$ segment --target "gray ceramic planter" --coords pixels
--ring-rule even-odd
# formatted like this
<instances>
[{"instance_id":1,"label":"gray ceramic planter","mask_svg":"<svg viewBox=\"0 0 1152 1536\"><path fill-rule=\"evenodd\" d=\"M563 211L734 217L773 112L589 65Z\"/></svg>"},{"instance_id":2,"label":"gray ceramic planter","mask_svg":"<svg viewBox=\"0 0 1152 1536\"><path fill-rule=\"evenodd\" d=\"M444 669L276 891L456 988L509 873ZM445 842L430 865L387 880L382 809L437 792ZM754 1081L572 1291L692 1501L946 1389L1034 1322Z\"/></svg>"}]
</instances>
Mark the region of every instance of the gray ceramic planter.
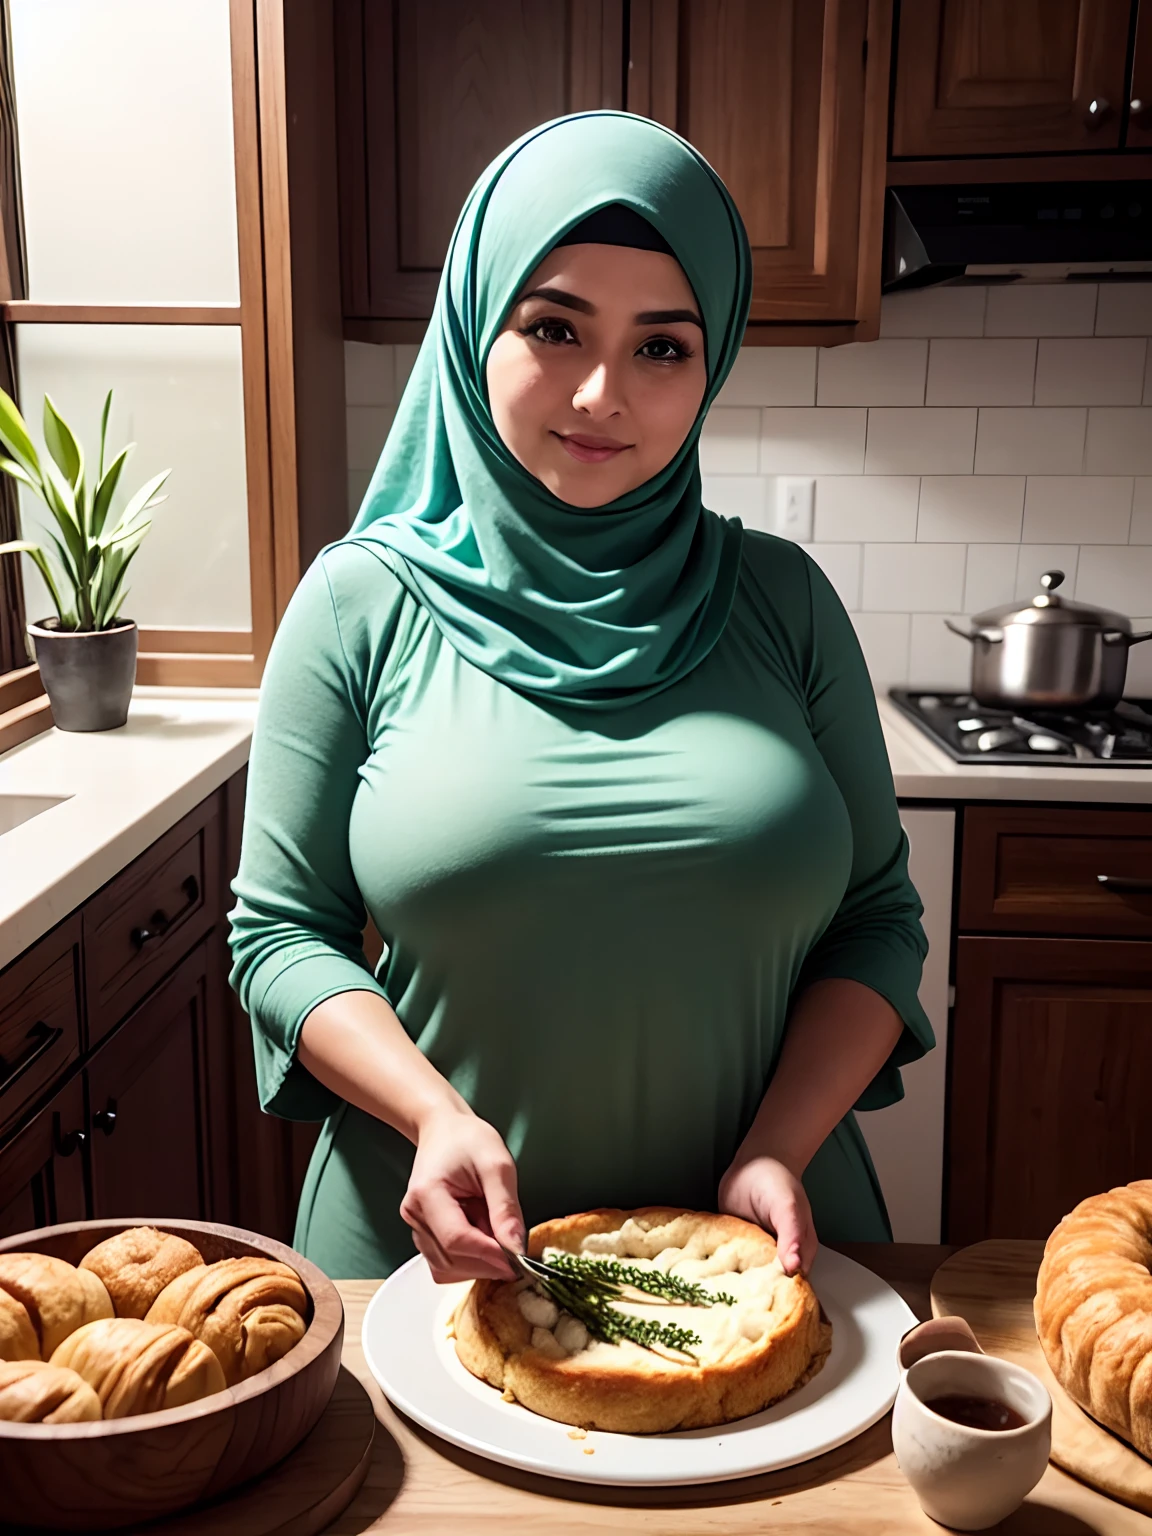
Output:
<instances>
[{"instance_id":1,"label":"gray ceramic planter","mask_svg":"<svg viewBox=\"0 0 1152 1536\"><path fill-rule=\"evenodd\" d=\"M78 732L111 729L125 724L135 679L138 631L134 621L124 620L104 631L62 631L54 617L26 626L33 640L37 663L50 701L54 722L59 729Z\"/></svg>"}]
</instances>

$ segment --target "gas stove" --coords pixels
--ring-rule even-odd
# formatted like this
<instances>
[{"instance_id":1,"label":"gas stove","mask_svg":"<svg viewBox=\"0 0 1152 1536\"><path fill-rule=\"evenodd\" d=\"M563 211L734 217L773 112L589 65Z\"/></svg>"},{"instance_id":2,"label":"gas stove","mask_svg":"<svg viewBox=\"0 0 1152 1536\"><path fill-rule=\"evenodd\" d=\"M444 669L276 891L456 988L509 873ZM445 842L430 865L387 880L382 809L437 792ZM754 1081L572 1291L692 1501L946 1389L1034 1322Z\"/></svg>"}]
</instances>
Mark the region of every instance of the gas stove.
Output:
<instances>
[{"instance_id":1,"label":"gas stove","mask_svg":"<svg viewBox=\"0 0 1152 1536\"><path fill-rule=\"evenodd\" d=\"M1096 767L1125 767L1152 766L1152 699L1123 700L1111 709L1029 709L1016 712L979 706L970 695L892 688L889 693L895 705L950 757L958 761L993 765L1015 764Z\"/></svg>"}]
</instances>

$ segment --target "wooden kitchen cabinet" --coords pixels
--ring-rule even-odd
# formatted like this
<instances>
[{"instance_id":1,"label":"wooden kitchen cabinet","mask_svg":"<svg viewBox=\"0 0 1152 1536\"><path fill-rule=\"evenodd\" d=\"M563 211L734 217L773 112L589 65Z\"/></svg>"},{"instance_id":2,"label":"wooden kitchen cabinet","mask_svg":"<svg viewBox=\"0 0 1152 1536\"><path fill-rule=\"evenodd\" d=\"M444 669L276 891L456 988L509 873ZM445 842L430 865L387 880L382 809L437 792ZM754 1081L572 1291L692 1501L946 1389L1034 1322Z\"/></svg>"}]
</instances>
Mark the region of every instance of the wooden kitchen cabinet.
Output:
<instances>
[{"instance_id":1,"label":"wooden kitchen cabinet","mask_svg":"<svg viewBox=\"0 0 1152 1536\"><path fill-rule=\"evenodd\" d=\"M843 0L632 0L628 107L672 127L701 151L726 182L746 223L753 252L753 297L748 341L819 340L815 327L837 325L859 328L836 339L868 339L878 318L880 237L891 15L889 3ZM813 330L794 338L780 333L781 326L810 326Z\"/></svg>"},{"instance_id":2,"label":"wooden kitchen cabinet","mask_svg":"<svg viewBox=\"0 0 1152 1536\"><path fill-rule=\"evenodd\" d=\"M476 177L500 150L534 125L573 111L623 105L625 43L624 0L364 0L346 0L335 6L336 82L342 282L346 317L422 321L431 315L442 262L459 210Z\"/></svg>"},{"instance_id":3,"label":"wooden kitchen cabinet","mask_svg":"<svg viewBox=\"0 0 1152 1536\"><path fill-rule=\"evenodd\" d=\"M85 1146L87 1135L83 1089L79 1077L73 1077L23 1127L0 1144L0 1238L51 1224L85 1219L87 1212L85 1184Z\"/></svg>"},{"instance_id":4,"label":"wooden kitchen cabinet","mask_svg":"<svg viewBox=\"0 0 1152 1536\"><path fill-rule=\"evenodd\" d=\"M1128 941L978 938L960 937L957 948L956 999L952 1028L947 1241L964 1244L991 1237L1046 1238L1058 1221L1084 1197L1152 1174L1152 943Z\"/></svg>"},{"instance_id":5,"label":"wooden kitchen cabinet","mask_svg":"<svg viewBox=\"0 0 1152 1536\"><path fill-rule=\"evenodd\" d=\"M1149 143L1148 113L1134 115L1135 134L1125 138L1129 96L1128 49L1136 11L1134 0L911 0L901 6L896 47L892 134L892 157L938 157L1116 150L1126 143ZM1146 15L1140 19L1145 33L1152 22Z\"/></svg>"},{"instance_id":6,"label":"wooden kitchen cabinet","mask_svg":"<svg viewBox=\"0 0 1152 1536\"><path fill-rule=\"evenodd\" d=\"M770 342L869 339L878 327L880 243L893 0L633 0L627 7L618 0L488 0L349 0L336 8L337 109L343 299L347 337L380 341L417 339L432 309L442 261L462 200L485 165L521 132L556 115L597 107L625 108L671 126L698 147L729 185L748 227L754 262L752 324L745 340Z\"/></svg>"},{"instance_id":7,"label":"wooden kitchen cabinet","mask_svg":"<svg viewBox=\"0 0 1152 1536\"><path fill-rule=\"evenodd\" d=\"M204 1071L207 986L207 946L202 944L185 959L155 993L126 1019L95 1054L86 1068L93 1217L166 1215L202 1219L207 1215L205 1158L206 1146Z\"/></svg>"},{"instance_id":8,"label":"wooden kitchen cabinet","mask_svg":"<svg viewBox=\"0 0 1152 1536\"><path fill-rule=\"evenodd\" d=\"M1134 44L1130 86L1128 118L1125 141L1127 147L1147 149L1152 148L1152 0L1139 0Z\"/></svg>"}]
</instances>

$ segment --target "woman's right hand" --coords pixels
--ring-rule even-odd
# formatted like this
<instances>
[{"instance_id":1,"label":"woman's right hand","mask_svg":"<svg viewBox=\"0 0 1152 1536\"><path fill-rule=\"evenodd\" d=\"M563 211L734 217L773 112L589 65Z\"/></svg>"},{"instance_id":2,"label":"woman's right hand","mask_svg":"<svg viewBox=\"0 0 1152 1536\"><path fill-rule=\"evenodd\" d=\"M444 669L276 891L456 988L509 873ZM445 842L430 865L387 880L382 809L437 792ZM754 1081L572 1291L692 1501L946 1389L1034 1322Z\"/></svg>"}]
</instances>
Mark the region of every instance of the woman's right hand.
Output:
<instances>
[{"instance_id":1,"label":"woman's right hand","mask_svg":"<svg viewBox=\"0 0 1152 1536\"><path fill-rule=\"evenodd\" d=\"M453 1107L436 1110L420 1124L412 1173L399 1211L413 1231L416 1246L425 1257L437 1284L481 1278L504 1280L516 1277L501 1252L501 1245L516 1253L524 1251L525 1227L518 1199L516 1166L496 1128L466 1109Z\"/></svg>"}]
</instances>

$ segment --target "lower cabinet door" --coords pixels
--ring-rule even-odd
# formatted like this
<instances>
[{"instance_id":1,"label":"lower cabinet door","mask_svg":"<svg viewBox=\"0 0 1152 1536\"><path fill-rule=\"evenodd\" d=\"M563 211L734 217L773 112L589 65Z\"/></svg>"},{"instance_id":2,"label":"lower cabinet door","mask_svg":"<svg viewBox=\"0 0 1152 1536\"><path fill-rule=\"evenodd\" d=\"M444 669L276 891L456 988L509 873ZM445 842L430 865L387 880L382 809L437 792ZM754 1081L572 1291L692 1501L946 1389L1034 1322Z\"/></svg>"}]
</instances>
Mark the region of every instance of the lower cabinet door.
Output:
<instances>
[{"instance_id":1,"label":"lower cabinet door","mask_svg":"<svg viewBox=\"0 0 1152 1536\"><path fill-rule=\"evenodd\" d=\"M1046 1238L1061 1218L1085 1197L1152 1174L1152 943L1135 941L961 938L957 944L956 995L951 1034L946 1241L965 1244L988 1238Z\"/></svg>"},{"instance_id":2,"label":"lower cabinet door","mask_svg":"<svg viewBox=\"0 0 1152 1536\"><path fill-rule=\"evenodd\" d=\"M178 966L171 976L108 1037L86 1068L89 1111L93 1217L204 1218L206 1199L204 1128L204 1029L207 992L207 943L203 943Z\"/></svg>"},{"instance_id":3,"label":"lower cabinet door","mask_svg":"<svg viewBox=\"0 0 1152 1536\"><path fill-rule=\"evenodd\" d=\"M0 1239L47 1225L85 1219L87 1214L84 1177L85 1125L83 1087L78 1076L59 1090L37 1114L0 1144Z\"/></svg>"}]
</instances>

